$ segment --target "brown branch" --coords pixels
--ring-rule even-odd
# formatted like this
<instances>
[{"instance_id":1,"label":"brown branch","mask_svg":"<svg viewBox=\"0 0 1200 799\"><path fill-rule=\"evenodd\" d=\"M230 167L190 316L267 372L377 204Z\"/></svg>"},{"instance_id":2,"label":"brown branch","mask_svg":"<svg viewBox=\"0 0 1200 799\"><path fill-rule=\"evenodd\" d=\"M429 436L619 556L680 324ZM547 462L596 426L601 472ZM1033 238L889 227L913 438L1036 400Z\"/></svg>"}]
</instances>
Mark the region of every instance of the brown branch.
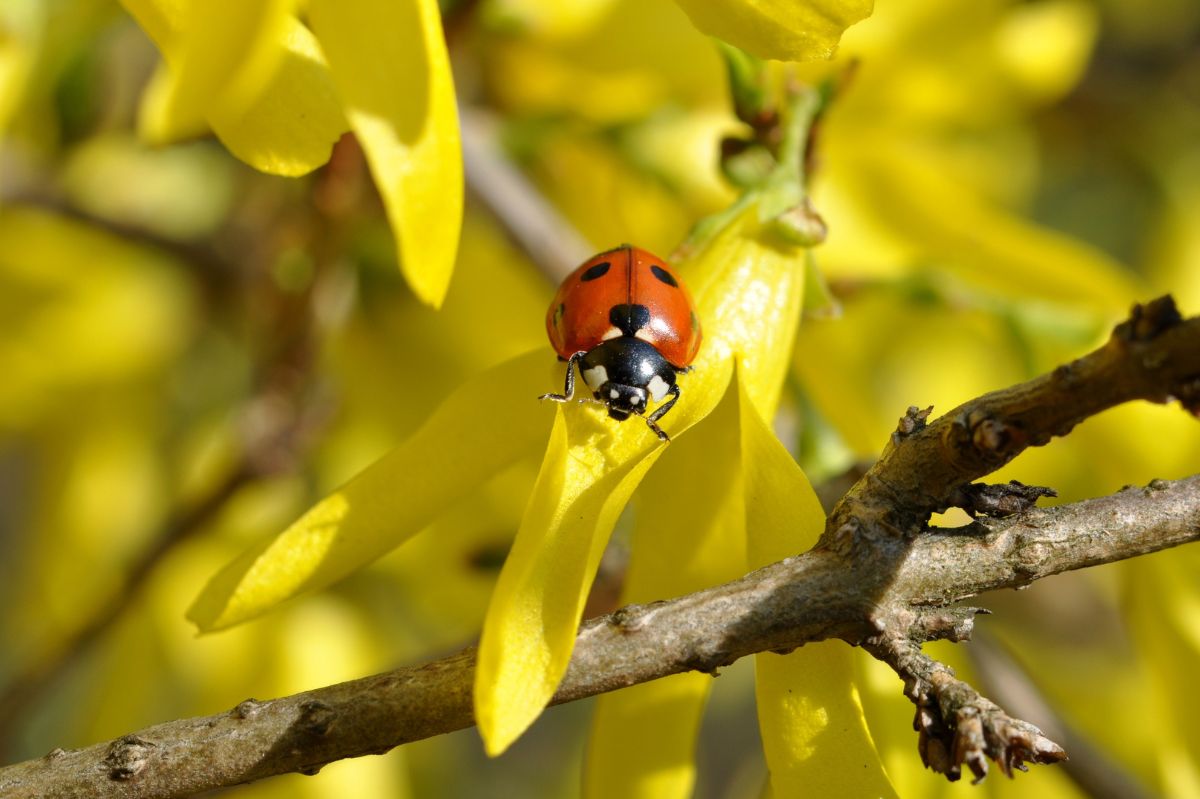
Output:
<instances>
[{"instance_id":1,"label":"brown branch","mask_svg":"<svg viewBox=\"0 0 1200 799\"><path fill-rule=\"evenodd\" d=\"M898 635L882 634L864 642L863 647L878 659L891 665L905 680L905 693L917 707L913 725L919 733L918 750L926 766L957 781L964 764L970 769L978 782L988 774L988 758L997 761L1010 778L1014 769L1027 770L1023 762L1055 763L1066 759L1066 752L1031 724L1009 716L1001 708L955 677L951 669L921 652L920 642Z\"/></svg>"},{"instance_id":2,"label":"brown branch","mask_svg":"<svg viewBox=\"0 0 1200 799\"><path fill-rule=\"evenodd\" d=\"M394 746L470 726L474 651L469 649L446 659L265 702L246 701L225 714L168 722L107 743L68 752L57 750L39 759L0 769L0 795L7 797L178 797L287 772L310 773L337 759L387 751ZM583 624L568 674L554 699L556 705L687 670L711 671L755 652L786 649L832 637L858 643L879 634L861 605L860 578L830 552L814 551L766 567L734 582L670 601L626 608ZM943 598L1020 585L1042 576L1200 540L1200 475L1147 490L1127 490L1113 496L1034 512L1032 519L1010 518L988 528L925 536L911 556L912 568L901 571L895 594L910 594L918 606ZM925 637L962 638L971 623L954 611L910 614L908 622ZM1031 571L1027 555L1033 546L1059 554ZM987 575L963 586L963 574Z\"/></svg>"},{"instance_id":3,"label":"brown branch","mask_svg":"<svg viewBox=\"0 0 1200 799\"><path fill-rule=\"evenodd\" d=\"M1200 475L1123 490L1110 496L1047 509L1033 509L951 530L930 530L923 525L929 513L962 496L965 485L1003 464L1026 446L1043 443L1092 413L1126 400L1178 398L1193 413L1200 401L1200 318L1182 322L1160 301L1136 310L1105 347L1047 376L972 401L930 424L916 412L882 457L835 508L820 546L729 583L674 600L626 608L582 624L571 664L553 703L567 702L689 670L713 671L751 653L789 650L805 643L833 638L867 647L906 679L918 712L922 752L930 766L954 778L965 763L977 776L986 772L988 756L1006 769L1057 759L1059 750L1029 723L1014 719L919 651L922 640L968 638L976 609L946 607L949 603L994 589L1018 587L1052 574L1112 562L1200 539ZM222 715L168 722L117 740L0 769L0 793L6 797L178 797L287 772L313 773L329 761L371 753L470 725L474 651L468 650L442 660L262 703L249 701Z\"/></svg>"},{"instance_id":4,"label":"brown branch","mask_svg":"<svg viewBox=\"0 0 1200 799\"><path fill-rule=\"evenodd\" d=\"M1129 319L1118 326L1104 347L1031 381L985 395L960 406L928 425L928 412L910 408L880 459L833 511L820 546L837 549L871 544L871 536L912 535L919 533L931 513L955 505L966 485L1002 467L1028 447L1044 445L1054 437L1067 435L1077 423L1106 409L1131 400L1166 401L1175 397L1191 414L1200 415L1200 318L1183 322L1170 296L1134 308Z\"/></svg>"}]
</instances>

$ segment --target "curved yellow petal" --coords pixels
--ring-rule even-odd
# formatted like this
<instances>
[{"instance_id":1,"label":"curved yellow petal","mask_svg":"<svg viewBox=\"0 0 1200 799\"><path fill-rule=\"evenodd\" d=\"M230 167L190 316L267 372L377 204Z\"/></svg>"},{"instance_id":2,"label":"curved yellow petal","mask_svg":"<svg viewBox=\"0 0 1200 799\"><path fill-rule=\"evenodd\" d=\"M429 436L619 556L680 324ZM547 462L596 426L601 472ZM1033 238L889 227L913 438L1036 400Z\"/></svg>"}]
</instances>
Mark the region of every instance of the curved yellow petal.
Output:
<instances>
[{"instance_id":1,"label":"curved yellow petal","mask_svg":"<svg viewBox=\"0 0 1200 799\"><path fill-rule=\"evenodd\" d=\"M1051 0L1045 3L1013 5L996 27L996 56L1000 64L1033 99L1042 102L1059 98L1077 85L1090 63L1100 26L1100 10L1085 0Z\"/></svg>"},{"instance_id":2,"label":"curved yellow petal","mask_svg":"<svg viewBox=\"0 0 1200 799\"><path fill-rule=\"evenodd\" d=\"M276 68L283 53L280 44L297 0L260 0L253 2L237 0L192 0L183 7L174 46L169 49L169 79L156 85L158 96L154 114L143 117L143 133L154 143L163 143L204 133L207 129L206 118L215 113L236 117L244 112L261 91Z\"/></svg>"},{"instance_id":3,"label":"curved yellow petal","mask_svg":"<svg viewBox=\"0 0 1200 799\"><path fill-rule=\"evenodd\" d=\"M745 556L736 393L730 387L719 405L700 426L669 446L643 484L621 604L639 603L677 596L738 577L744 572ZM585 762L583 783L584 799L670 799L691 797L696 770L694 752L701 719L714 680L706 673L685 673L604 695L597 700Z\"/></svg>"},{"instance_id":4,"label":"curved yellow petal","mask_svg":"<svg viewBox=\"0 0 1200 799\"><path fill-rule=\"evenodd\" d=\"M714 680L713 675L697 672L686 672L606 694L596 703L586 755L582 796L586 799L602 799L619 796L623 799L686 799L692 796L696 777L695 750L703 715Z\"/></svg>"},{"instance_id":5,"label":"curved yellow petal","mask_svg":"<svg viewBox=\"0 0 1200 799\"><path fill-rule=\"evenodd\" d=\"M630 495L663 448L650 431L644 431L647 440L629 457L611 461L598 441L608 433L598 418L573 414L569 423L560 406L556 411L554 428L533 494L490 603L479 648L474 698L477 722L489 755L500 754L536 719L551 698L568 664L586 595L613 525Z\"/></svg>"},{"instance_id":6,"label":"curved yellow petal","mask_svg":"<svg viewBox=\"0 0 1200 799\"><path fill-rule=\"evenodd\" d=\"M491 601L480 642L475 688L475 713L489 755L500 754L538 717L552 696L568 665L587 593L616 518L664 446L650 430L635 419L618 426L595 406L577 407L557 408L554 430L531 499ZM686 429L709 413L728 383L731 364L712 355L699 359L695 372L685 378L685 399L672 414L672 433Z\"/></svg>"},{"instance_id":7,"label":"curved yellow petal","mask_svg":"<svg viewBox=\"0 0 1200 799\"><path fill-rule=\"evenodd\" d=\"M851 678L853 671L852 650L840 642L819 642L787 655L767 653L756 656L756 695L760 731L775 796L817 795L822 796L898 797L884 769L867 727L857 689Z\"/></svg>"},{"instance_id":8,"label":"curved yellow petal","mask_svg":"<svg viewBox=\"0 0 1200 799\"><path fill-rule=\"evenodd\" d=\"M321 49L311 31L294 18L289 20L281 44L283 53L272 76L254 102L243 113L232 113L226 108L215 109L209 120L218 138L237 158L263 172L284 176L299 176L312 171L329 161L333 146L349 127Z\"/></svg>"},{"instance_id":9,"label":"curved yellow petal","mask_svg":"<svg viewBox=\"0 0 1200 799\"><path fill-rule=\"evenodd\" d=\"M706 34L717 37L761 58L791 61L805 61L832 57L844 29L870 15L874 0L730 0L726 2L712 2L708 0L676 0L697 27Z\"/></svg>"},{"instance_id":10,"label":"curved yellow petal","mask_svg":"<svg viewBox=\"0 0 1200 799\"><path fill-rule=\"evenodd\" d=\"M617 426L596 406L570 407L561 416L525 517L500 578L483 628L475 690L476 717L489 754L501 753L540 714L559 683L569 661L582 608L599 559L618 513L664 445L636 419ZM804 281L803 251L773 236L769 225L759 224L757 204L749 204L699 249L677 263L693 292L706 339L693 372L681 378L682 398L662 425L673 436L678 436L711 412L725 393L736 356L742 359L755 401L773 408L788 366L788 357L801 305Z\"/></svg>"},{"instance_id":11,"label":"curved yellow petal","mask_svg":"<svg viewBox=\"0 0 1200 799\"><path fill-rule=\"evenodd\" d=\"M363 147L397 241L399 265L416 296L427 304L440 307L452 274L462 219L463 185L461 150L452 76L436 0L400 0L381 4L372 0L311 0L311 22L329 63L350 124Z\"/></svg>"},{"instance_id":12,"label":"curved yellow petal","mask_svg":"<svg viewBox=\"0 0 1200 799\"><path fill-rule=\"evenodd\" d=\"M118 236L103 227L32 207L8 206L0 214L0 314L6 332L0 339L0 369L5 387L0 392L0 438L13 430L33 429L40 418L73 417L77 404L90 402L97 386L110 386L158 379L166 365L181 358L196 322L191 285L180 265L162 252ZM111 497L111 503L118 506L125 497ZM72 434L63 429L60 433L66 439Z\"/></svg>"},{"instance_id":13,"label":"curved yellow petal","mask_svg":"<svg viewBox=\"0 0 1200 799\"><path fill-rule=\"evenodd\" d=\"M213 578L189 610L188 617L204 631L220 629L247 620L300 593L326 586L376 559L422 529L444 509L515 460L534 451L546 435L547 415L533 398L550 377L546 353L538 351L517 357L488 371L458 389L412 437L313 507L284 532L241 555Z\"/></svg>"},{"instance_id":14,"label":"curved yellow petal","mask_svg":"<svg viewBox=\"0 0 1200 799\"><path fill-rule=\"evenodd\" d=\"M896 797L869 734L852 675L852 650L839 642L825 642L806 646L788 655L766 653L756 656L756 692L760 729L775 796L825 796ZM745 519L749 568L757 568L804 551L812 547L824 526L825 515L806 477L764 422L743 383L741 387L740 424L745 492Z\"/></svg>"},{"instance_id":15,"label":"curved yellow petal","mask_svg":"<svg viewBox=\"0 0 1200 799\"><path fill-rule=\"evenodd\" d=\"M757 206L750 206L697 254L682 266L696 301L697 311L707 336L695 371L699 372L715 361L729 371L736 356L739 374L754 405L767 415L773 414L782 389L803 304L807 250L790 243L773 233L769 223L759 222ZM712 407L724 392L725 381L712 399Z\"/></svg>"},{"instance_id":16,"label":"curved yellow petal","mask_svg":"<svg viewBox=\"0 0 1200 799\"><path fill-rule=\"evenodd\" d=\"M994 205L924 163L919 150L884 145L857 154L854 193L862 211L922 239L927 256L969 284L995 295L1019 301L1040 298L1113 312L1123 310L1133 296L1141 295L1139 282L1110 257L1093 246L1031 222Z\"/></svg>"},{"instance_id":17,"label":"curved yellow petal","mask_svg":"<svg viewBox=\"0 0 1200 799\"><path fill-rule=\"evenodd\" d=\"M1184 548L1167 557L1159 556L1142 558L1122 564L1123 598L1143 668L1149 679L1142 681L1151 697L1157 726L1161 726L1169 745L1168 751L1159 753L1160 770L1168 789L1163 793L1173 796L1198 796L1197 766L1200 762L1200 725L1196 714L1200 709L1200 699L1192 689L1200 662L1200 594L1194 578L1200 559L1193 548ZM1173 765L1183 767L1178 773L1169 769ZM1194 790L1184 790L1190 781Z\"/></svg>"},{"instance_id":18,"label":"curved yellow petal","mask_svg":"<svg viewBox=\"0 0 1200 799\"><path fill-rule=\"evenodd\" d=\"M121 0L123 4L164 55L165 63L159 65L142 97L138 123L143 136L149 137L153 131L164 132L168 127L197 130L205 120L228 149L239 159L265 173L299 177L328 162L333 145L348 128L322 52L310 30L289 14L272 39L259 38L260 58L252 84L259 83L256 95L245 103L231 105L219 103L205 109L189 104L168 109L174 89L170 66L183 46L186 5L172 0ZM191 118L179 118L169 126L166 120L169 114L181 115L187 110Z\"/></svg>"}]
</instances>

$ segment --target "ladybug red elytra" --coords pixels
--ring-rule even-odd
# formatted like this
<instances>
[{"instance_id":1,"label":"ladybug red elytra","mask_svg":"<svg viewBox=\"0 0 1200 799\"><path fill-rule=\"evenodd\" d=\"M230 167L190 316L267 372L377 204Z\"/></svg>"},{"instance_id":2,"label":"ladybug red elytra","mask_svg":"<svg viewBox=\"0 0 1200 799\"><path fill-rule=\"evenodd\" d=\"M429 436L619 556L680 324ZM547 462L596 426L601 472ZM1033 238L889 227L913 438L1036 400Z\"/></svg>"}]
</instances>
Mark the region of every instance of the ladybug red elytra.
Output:
<instances>
[{"instance_id":1,"label":"ladybug red elytra","mask_svg":"<svg viewBox=\"0 0 1200 799\"><path fill-rule=\"evenodd\" d=\"M575 365L594 394L593 402L605 405L611 418L621 421L632 415L642 416L652 431L664 442L670 439L657 423L674 405L681 393L675 376L689 371L703 337L689 293L667 262L646 251L627 244L592 257L568 276L560 286L547 313L546 325L551 344L567 366L564 392L539 397L565 403L574 397ZM648 416L644 416L650 401L663 403Z\"/></svg>"}]
</instances>

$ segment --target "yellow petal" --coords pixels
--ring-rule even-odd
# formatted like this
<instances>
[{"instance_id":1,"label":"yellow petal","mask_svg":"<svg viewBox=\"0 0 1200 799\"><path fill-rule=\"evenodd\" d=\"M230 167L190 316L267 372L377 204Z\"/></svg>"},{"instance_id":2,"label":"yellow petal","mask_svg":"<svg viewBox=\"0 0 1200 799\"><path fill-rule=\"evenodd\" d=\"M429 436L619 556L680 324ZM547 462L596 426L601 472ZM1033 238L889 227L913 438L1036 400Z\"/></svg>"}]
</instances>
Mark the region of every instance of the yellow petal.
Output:
<instances>
[{"instance_id":1,"label":"yellow petal","mask_svg":"<svg viewBox=\"0 0 1200 799\"><path fill-rule=\"evenodd\" d=\"M169 80L156 84L156 91L161 92L156 114L145 118L143 132L154 143L163 143L205 132L204 120L214 114L234 118L244 113L272 76L283 54L279 43L284 37L296 0L260 0L253 2L238 0L192 0L182 8L174 46L164 51L169 61Z\"/></svg>"},{"instance_id":2,"label":"yellow petal","mask_svg":"<svg viewBox=\"0 0 1200 799\"><path fill-rule=\"evenodd\" d=\"M0 7L0 135L4 132L10 119L17 109L25 93L28 81L32 76L37 57L37 49L45 21L37 3L29 0L19 0Z\"/></svg>"},{"instance_id":3,"label":"yellow petal","mask_svg":"<svg viewBox=\"0 0 1200 799\"><path fill-rule=\"evenodd\" d=\"M310 4L311 22L329 62L350 123L363 148L397 240L399 264L413 292L425 303L439 307L445 295L453 268L462 218L462 161L453 83L436 0L405 0L380 4L371 0L313 0Z\"/></svg>"},{"instance_id":4,"label":"yellow petal","mask_svg":"<svg viewBox=\"0 0 1200 799\"><path fill-rule=\"evenodd\" d=\"M1192 547L1122 563L1124 575L1123 600L1143 670L1151 678L1144 682L1152 698L1156 724L1170 749L1161 755L1160 771L1170 789L1164 793L1173 796L1200 796L1194 789L1199 783L1194 783L1191 790L1182 790L1197 773L1200 762L1200 723L1196 714L1200 711L1200 698L1193 689L1196 671L1200 664L1200 592L1196 585L1195 574L1200 561ZM1169 772L1166 767L1172 760L1189 768L1178 773Z\"/></svg>"},{"instance_id":5,"label":"yellow petal","mask_svg":"<svg viewBox=\"0 0 1200 799\"><path fill-rule=\"evenodd\" d=\"M206 118L221 141L237 158L263 172L286 176L302 176L327 162L334 144L348 127L323 56L311 32L297 20L289 18L278 46L282 51L273 74L252 103L240 113L221 106L211 109ZM170 70L166 64L160 64L143 95L138 124L144 137L148 131L166 124L160 121L170 94Z\"/></svg>"},{"instance_id":6,"label":"yellow petal","mask_svg":"<svg viewBox=\"0 0 1200 799\"><path fill-rule=\"evenodd\" d=\"M736 394L727 389L725 397L703 424L670 445L643 484L621 604L640 603L684 594L741 576L745 561ZM691 795L695 776L694 750L701 719L714 679L705 673L684 673L602 696L597 701L585 760L584 796L593 799L619 796L625 799L685 799Z\"/></svg>"},{"instance_id":7,"label":"yellow petal","mask_svg":"<svg viewBox=\"0 0 1200 799\"><path fill-rule=\"evenodd\" d=\"M224 108L215 109L209 120L219 139L237 158L261 171L282 176L298 176L310 172L328 161L334 145L349 127L329 71L315 38L308 28L293 18L289 20L280 45L284 51L270 80L251 106L244 113L235 114Z\"/></svg>"},{"instance_id":8,"label":"yellow petal","mask_svg":"<svg viewBox=\"0 0 1200 799\"><path fill-rule=\"evenodd\" d=\"M787 655L768 653L756 655L756 691L759 725L774 793L776 797L805 795L824 796L896 797L866 725L858 692L851 678L853 673L852 650L840 642L819 642Z\"/></svg>"},{"instance_id":9,"label":"yellow petal","mask_svg":"<svg viewBox=\"0 0 1200 799\"><path fill-rule=\"evenodd\" d=\"M489 755L501 754L539 715L553 694L568 664L586 595L612 527L634 488L661 451L657 438L647 430L641 431L648 440L633 456L609 462L600 446L587 442L606 434L599 419L572 414L579 423L568 424L561 406L556 411L553 432L531 500L490 603L479 648L475 690L476 719Z\"/></svg>"},{"instance_id":10,"label":"yellow petal","mask_svg":"<svg viewBox=\"0 0 1200 799\"><path fill-rule=\"evenodd\" d=\"M529 507L499 581L483 628L475 690L476 717L489 754L501 753L540 714L559 683L569 661L586 594L617 515L663 445L636 418L618 426L594 406L570 406L561 415ZM692 290L706 338L693 372L681 378L682 398L662 424L675 437L708 415L725 394L736 356L742 358L754 401L772 408L780 391L801 306L804 277L802 251L777 239L758 220L758 206L751 204L679 266Z\"/></svg>"},{"instance_id":11,"label":"yellow petal","mask_svg":"<svg viewBox=\"0 0 1200 799\"><path fill-rule=\"evenodd\" d=\"M262 171L285 176L303 175L328 161L333 145L348 128L323 55L311 32L295 18L288 17L275 45L282 53L267 57L276 64L255 100L239 114L225 109L200 110L224 145L241 160ZM169 62L180 45L185 7L178 0L121 0ZM172 80L166 64L160 64L144 94L139 112L139 127L144 137L150 129L162 128ZM200 123L183 120L180 124L194 126Z\"/></svg>"},{"instance_id":12,"label":"yellow petal","mask_svg":"<svg viewBox=\"0 0 1200 799\"><path fill-rule=\"evenodd\" d=\"M1015 5L1005 16L996 30L996 59L1031 96L1043 101L1057 98L1076 86L1090 61L1099 26L1099 12L1095 6L1081 0L1052 0L1043 3Z\"/></svg>"},{"instance_id":13,"label":"yellow petal","mask_svg":"<svg viewBox=\"0 0 1200 799\"><path fill-rule=\"evenodd\" d=\"M831 57L845 28L871 15L873 0L739 0L717 3L710 0L677 0L696 26L705 33L717 37L761 58L791 61L804 61Z\"/></svg>"},{"instance_id":14,"label":"yellow petal","mask_svg":"<svg viewBox=\"0 0 1200 799\"><path fill-rule=\"evenodd\" d=\"M838 641L808 645L788 655L766 653L756 656L756 691L760 728L775 796L895 796L868 732L852 676L851 649ZM745 497L745 520L749 566L753 569L807 550L814 544L824 526L825 514L805 476L762 419L744 385L741 389L740 420Z\"/></svg>"},{"instance_id":15,"label":"yellow petal","mask_svg":"<svg viewBox=\"0 0 1200 799\"><path fill-rule=\"evenodd\" d=\"M567 667L587 593L616 518L665 445L636 418L618 427L596 406L559 406L553 432L532 497L489 606L480 643L474 696L477 723L489 754L500 754L538 717L552 696ZM708 414L722 394L732 368L728 357L721 359L714 347L697 361L695 372L685 377L684 398L670 416L669 428L675 436Z\"/></svg>"},{"instance_id":16,"label":"yellow petal","mask_svg":"<svg viewBox=\"0 0 1200 799\"><path fill-rule=\"evenodd\" d=\"M803 303L807 250L785 242L757 220L757 206L752 206L693 258L695 264L682 264L706 337L696 369L697 374L714 362L730 370L734 356L738 358L738 370L754 405L768 416L774 412L785 377ZM711 400L711 408L723 393L728 379L727 372Z\"/></svg>"},{"instance_id":17,"label":"yellow petal","mask_svg":"<svg viewBox=\"0 0 1200 799\"><path fill-rule=\"evenodd\" d=\"M283 533L244 553L214 577L190 609L187 616L204 631L220 629L254 617L298 593L326 586L381 556L423 528L442 511L492 475L540 445L548 419L535 400L539 388L549 379L547 354L539 351L512 359L459 388L410 439L363 471L340 489L317 504Z\"/></svg>"},{"instance_id":18,"label":"yellow petal","mask_svg":"<svg viewBox=\"0 0 1200 799\"><path fill-rule=\"evenodd\" d=\"M989 203L933 169L925 168L919 151L899 147L879 146L858 155L855 192L861 210L912 236L922 239L925 256L970 284L1002 297L1023 301L1037 297L1073 305L1082 305L1111 312L1125 309L1130 297L1141 296L1139 283L1108 256L1092 246L1030 222Z\"/></svg>"},{"instance_id":19,"label":"yellow petal","mask_svg":"<svg viewBox=\"0 0 1200 799\"><path fill-rule=\"evenodd\" d=\"M612 796L627 799L685 799L692 796L696 772L695 749L703 714L714 680L708 673L686 672L603 695L596 705L586 755L583 788L583 799L605 799Z\"/></svg>"},{"instance_id":20,"label":"yellow petal","mask_svg":"<svg viewBox=\"0 0 1200 799\"><path fill-rule=\"evenodd\" d=\"M105 229L45 211L11 205L0 213L0 319L4 320L5 335L0 336L0 371L4 381L0 396L0 430L29 425L34 418L55 413L70 414L73 404L92 401L95 387L156 379L164 365L178 359L189 338L195 312L189 284L178 264L156 249L142 247Z\"/></svg>"}]
</instances>

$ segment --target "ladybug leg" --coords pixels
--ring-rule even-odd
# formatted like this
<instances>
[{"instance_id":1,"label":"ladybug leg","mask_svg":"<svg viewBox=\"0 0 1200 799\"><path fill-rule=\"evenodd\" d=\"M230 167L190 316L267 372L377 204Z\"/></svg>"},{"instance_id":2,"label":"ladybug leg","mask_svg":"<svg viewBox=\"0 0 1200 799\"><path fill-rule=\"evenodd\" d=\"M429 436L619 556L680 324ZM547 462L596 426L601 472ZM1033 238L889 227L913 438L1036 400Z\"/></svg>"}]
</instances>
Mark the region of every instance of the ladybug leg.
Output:
<instances>
[{"instance_id":1,"label":"ladybug leg","mask_svg":"<svg viewBox=\"0 0 1200 799\"><path fill-rule=\"evenodd\" d=\"M668 392L669 398L666 402L654 411L646 420L647 424L650 428L663 441L670 441L669 437L657 424L658 420L662 418L675 404L681 393L681 391L678 385L672 385Z\"/></svg>"},{"instance_id":2,"label":"ladybug leg","mask_svg":"<svg viewBox=\"0 0 1200 799\"><path fill-rule=\"evenodd\" d=\"M586 355L586 351L578 351L571 356L568 360L563 394L548 393L538 396L539 400L550 400L560 402L566 402L571 400L574 394L575 376L575 369L578 362Z\"/></svg>"}]
</instances>

